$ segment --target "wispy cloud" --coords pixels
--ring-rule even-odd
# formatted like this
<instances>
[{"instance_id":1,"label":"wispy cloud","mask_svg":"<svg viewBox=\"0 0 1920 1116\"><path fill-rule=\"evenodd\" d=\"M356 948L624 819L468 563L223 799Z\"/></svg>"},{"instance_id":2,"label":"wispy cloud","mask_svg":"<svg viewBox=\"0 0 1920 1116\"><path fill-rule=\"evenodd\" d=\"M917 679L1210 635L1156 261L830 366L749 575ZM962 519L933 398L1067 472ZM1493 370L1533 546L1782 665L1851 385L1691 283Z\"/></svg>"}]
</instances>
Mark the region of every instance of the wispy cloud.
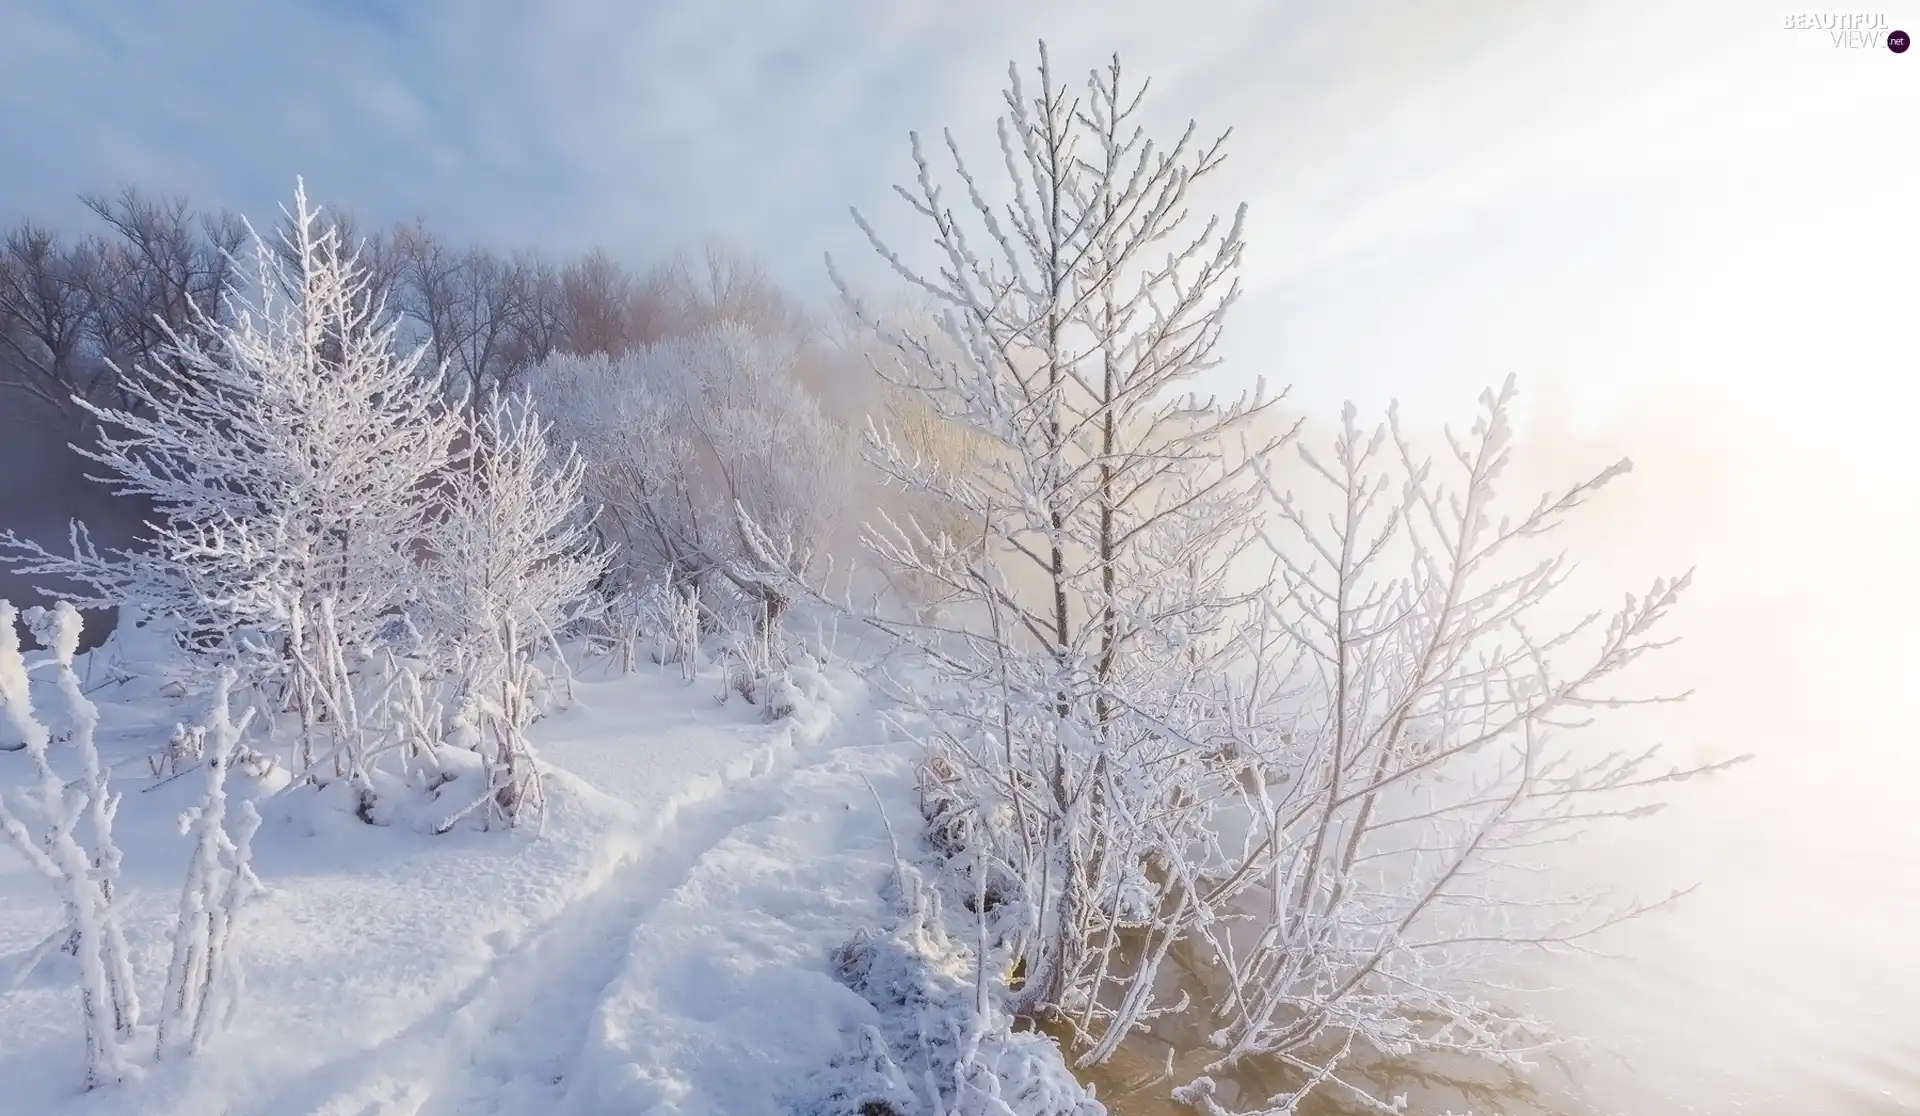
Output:
<instances>
[{"instance_id":1,"label":"wispy cloud","mask_svg":"<svg viewBox=\"0 0 1920 1116\"><path fill-rule=\"evenodd\" d=\"M0 38L0 215L80 224L76 193L132 181L267 215L301 173L316 192L381 221L423 214L448 232L509 247L604 245L639 264L712 234L764 254L783 280L817 289L824 250L857 265L867 258L845 211L857 204L913 253L923 242L887 189L908 176L905 133L950 125L978 161L993 161L991 124L1007 60L1030 61L1035 38L1048 37L1062 73L1075 78L1116 48L1155 83L1158 122L1235 129L1232 159L1205 204L1251 203L1248 298L1231 338L1232 378L1295 381L1317 406L1351 393L1374 403L1390 392L1449 399L1514 370L1592 380L1627 362L1659 369L1661 351L1707 352L1711 334L1671 312L1680 285L1728 286L1730 252L1746 256L1727 214L1750 213L1748 239L1838 261L1836 242L1794 235L1784 212L1874 152L1824 139L1826 103L1851 104L1853 136L1884 118L1909 72L1780 31L1776 15L1731 2L1591 4L1481 0L1432 7L1366 0L1339 5L1234 0L936 4L870 0L756 0L727 4L559 0L555 3L183 0L10 2ZM1721 300L1706 319L1719 331L1740 317ZM1887 154L1852 178L1889 179ZM1665 307L1632 296L1665 283ZM1811 168L1794 153L1823 151Z\"/></svg>"},{"instance_id":2,"label":"wispy cloud","mask_svg":"<svg viewBox=\"0 0 1920 1116\"><path fill-rule=\"evenodd\" d=\"M1536 7L1506 1L1458 6L1442 20L1376 1L1332 10L1237 0L1183 6L1130 0L1093 10L1065 3L898 4L879 0L758 0L742 4L426 2L249 4L233 0L179 0L145 5L79 0L9 13L0 58L0 144L24 157L0 181L0 209L71 218L73 193L133 179L256 211L281 196L294 173L305 173L321 192L383 217L430 211L439 223L506 243L607 241L642 254L716 232L811 269L822 245L848 242L844 206L878 201L905 168L904 133L954 124L965 138L984 141L1007 59L1029 60L1034 38L1049 37L1063 72L1074 77L1116 48L1158 83L1160 116L1240 129L1238 191L1298 196L1287 184L1322 182L1379 128L1378 114L1459 64L1472 41L1497 41L1536 20Z\"/></svg>"}]
</instances>

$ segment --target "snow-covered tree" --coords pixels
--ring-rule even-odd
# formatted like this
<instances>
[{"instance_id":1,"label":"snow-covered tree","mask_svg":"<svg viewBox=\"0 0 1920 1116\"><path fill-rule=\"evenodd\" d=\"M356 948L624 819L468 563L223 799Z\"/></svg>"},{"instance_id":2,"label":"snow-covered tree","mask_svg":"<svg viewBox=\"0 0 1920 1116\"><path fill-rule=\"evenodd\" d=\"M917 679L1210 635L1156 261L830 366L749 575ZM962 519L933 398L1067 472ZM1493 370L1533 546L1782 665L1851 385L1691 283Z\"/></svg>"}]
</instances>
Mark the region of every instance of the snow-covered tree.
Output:
<instances>
[{"instance_id":1,"label":"snow-covered tree","mask_svg":"<svg viewBox=\"0 0 1920 1116\"><path fill-rule=\"evenodd\" d=\"M72 553L60 556L9 533L3 541L25 571L62 577L86 588L81 604L107 608L131 601L172 618L233 654L245 639L266 650L266 666L302 720L303 759L311 765L319 722L345 717L337 660L341 648L361 648L413 594L409 571L428 510L428 483L446 463L459 423L442 404L438 374L420 367L421 353L396 354L393 327L349 249L310 205L298 189L282 251L256 235L246 284L227 290L228 315L198 314L191 332L169 332L168 358L127 372L130 408L111 409L80 401L104 426L98 449L81 451L104 470L101 480L154 509L142 545L131 551L97 552L77 525Z\"/></svg>"},{"instance_id":2,"label":"snow-covered tree","mask_svg":"<svg viewBox=\"0 0 1920 1116\"><path fill-rule=\"evenodd\" d=\"M955 536L910 516L877 524L868 541L888 564L939 590L922 620L895 627L930 654L951 694L932 700L934 811L999 861L996 883L1025 921L1013 931L1017 1011L1047 1011L1078 1024L1096 1062L1155 1009L1155 967L1201 911L1178 870L1206 840L1204 800L1232 774L1213 759L1222 752L1213 694L1249 599L1230 590L1228 575L1247 546L1259 491L1250 466L1280 439L1243 441L1270 404L1258 396L1225 406L1179 396L1182 386L1210 365L1225 313L1236 297L1242 219L1192 221L1189 192L1221 164L1221 143L1199 144L1191 127L1169 147L1156 146L1136 123L1141 91L1125 87L1118 63L1091 75L1080 97L1056 81L1043 48L1034 96L1014 68L999 132L1010 197L992 201L949 137L964 205L951 207L916 136L917 189L899 191L930 226L942 258L931 275L911 268L855 215L881 255L940 311L938 335L914 334L857 311L900 355L886 374L941 422L965 431L980 450L970 471L944 470L884 429L869 438L869 460L897 484L954 513L973 537ZM1145 956L1123 964L1114 951L1124 933L1147 932Z\"/></svg>"},{"instance_id":3,"label":"snow-covered tree","mask_svg":"<svg viewBox=\"0 0 1920 1116\"><path fill-rule=\"evenodd\" d=\"M537 772L523 734L536 708L534 656L557 645L558 635L595 606L594 587L606 572L610 556L594 540L581 494L585 464L574 449L555 453L545 424L525 395L491 398L469 413L458 458L441 483L438 517L425 537L424 598L420 603L425 637L435 659L444 663L456 682L456 721L471 734L491 776L490 799L505 820L512 822L540 802Z\"/></svg>"},{"instance_id":4,"label":"snow-covered tree","mask_svg":"<svg viewBox=\"0 0 1920 1116\"><path fill-rule=\"evenodd\" d=\"M1463 438L1448 432L1439 463L1422 454L1397 420L1364 431L1350 405L1325 457L1301 449L1300 489L1266 474L1279 516L1265 539L1280 566L1266 605L1258 684L1240 688L1255 731L1245 734L1256 792L1246 797L1244 875L1215 885L1221 917L1196 928L1220 983L1205 1026L1220 1054L1203 1072L1215 1075L1256 1057L1294 1067L1304 1087L1261 1110L1289 1112L1312 1086L1366 1093L1343 1069L1349 1054L1464 1054L1519 1066L1549 1038L1541 1024L1488 990L1489 960L1520 949L1566 947L1649 908L1648 903L1556 888L1540 852L1600 823L1657 810L1663 789L1704 769L1663 764L1656 747L1603 751L1583 747L1578 732L1598 709L1672 699L1618 690L1619 674L1667 642L1658 632L1691 578L1661 579L1611 611L1561 617L1570 561L1539 546L1566 517L1630 467L1626 461L1521 508L1504 508L1499 485L1511 455L1510 379ZM1222 1113L1204 1079L1181 1093L1207 1113Z\"/></svg>"},{"instance_id":5,"label":"snow-covered tree","mask_svg":"<svg viewBox=\"0 0 1920 1116\"><path fill-rule=\"evenodd\" d=\"M564 356L549 363L536 378L540 411L554 421L556 437L573 440L587 461L586 493L599 512L602 530L619 548L620 561L635 577L670 568L683 590L710 599L709 589L722 580L760 605L776 621L787 603L779 574L805 572L822 552L853 501L848 439L793 374L801 350L791 338L762 336L739 322L720 322L690 335L663 340L619 358ZM748 544L749 523L780 543L779 570L767 570L765 550Z\"/></svg>"},{"instance_id":6,"label":"snow-covered tree","mask_svg":"<svg viewBox=\"0 0 1920 1116\"><path fill-rule=\"evenodd\" d=\"M82 624L78 613L65 602L32 618L37 636L51 649L68 712L61 745L77 754L78 778L60 773L54 761L55 735L31 702L29 667L21 652L14 606L0 600L0 711L21 738L39 781L12 802L0 794L0 830L18 855L56 888L62 899L64 922L29 958L30 967L50 949L63 945L78 960L83 1030L86 1042L86 1088L121 1081L129 1067L120 1043L132 1034L140 1013L115 893L121 859L111 831L119 799L110 789L94 743L98 712L82 692L72 666Z\"/></svg>"},{"instance_id":7,"label":"snow-covered tree","mask_svg":"<svg viewBox=\"0 0 1920 1116\"><path fill-rule=\"evenodd\" d=\"M917 188L899 191L933 230L937 270L915 270L855 215L884 260L942 312L934 335L863 315L900 356L882 372L975 446L968 469L943 468L883 428L872 432L868 459L891 479L968 526L967 534L906 515L870 527L869 544L888 564L939 592L908 621L872 617L925 652L937 684L909 697L907 724L930 743L922 789L932 837L962 871L1015 1011L1052 1017L1088 1066L1169 1012L1221 1051L1209 1075L1256 1057L1296 1072L1298 1090L1254 1103L1260 1113L1290 1113L1315 1088L1345 1088L1377 1104L1347 1073L1349 1056L1439 1050L1516 1061L1543 1041L1535 1023L1483 994L1486 952L1567 943L1646 908L1541 890L1528 850L1598 821L1641 811L1661 786L1693 772L1654 768L1652 753L1584 754L1564 729L1594 707L1627 699L1602 688L1649 649L1685 578L1626 601L1604 627L1550 621L1563 563L1524 564L1519 554L1621 467L1502 520L1494 496L1507 453L1509 384L1468 438L1448 442L1462 477L1449 488L1393 426L1394 466L1379 461L1388 431L1363 438L1350 415L1328 461L1302 450L1307 475L1330 482L1331 500L1310 507L1281 483L1277 451L1293 438L1258 394L1237 404L1180 397L1181 385L1212 363L1240 252L1240 220L1190 225L1188 193L1223 157L1188 131L1162 149L1133 124L1142 91L1124 89L1117 61L1075 94L1055 82L1043 49L1035 94L1014 69L999 134L1010 183L997 201L948 139L963 202L950 203L916 137ZM1205 1004L1167 1003L1166 962L1180 954L1209 982ZM1210 1077L1177 1094L1207 1116L1225 1116Z\"/></svg>"}]
</instances>

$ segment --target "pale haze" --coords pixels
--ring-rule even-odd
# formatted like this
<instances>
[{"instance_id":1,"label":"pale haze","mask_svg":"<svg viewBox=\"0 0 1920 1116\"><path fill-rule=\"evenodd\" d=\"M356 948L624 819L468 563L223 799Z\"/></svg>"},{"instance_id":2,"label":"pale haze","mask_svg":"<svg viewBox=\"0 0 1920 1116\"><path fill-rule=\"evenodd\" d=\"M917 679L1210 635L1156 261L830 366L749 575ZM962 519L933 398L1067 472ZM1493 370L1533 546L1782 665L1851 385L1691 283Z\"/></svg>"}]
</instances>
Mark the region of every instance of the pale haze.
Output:
<instances>
[{"instance_id":1,"label":"pale haze","mask_svg":"<svg viewBox=\"0 0 1920 1116\"><path fill-rule=\"evenodd\" d=\"M826 306L825 253L864 288L886 280L846 211L857 205L907 257L926 263L926 237L888 187L911 179L907 132L919 130L940 165L943 126L985 171L999 166L991 127L1008 61L1029 64L1044 37L1059 71L1076 77L1114 52L1153 84L1152 126L1233 131L1229 162L1198 203L1249 206L1244 289L1207 387L1234 393L1262 378L1318 419L1350 400L1377 417L1394 398L1420 427L1470 420L1479 389L1519 377L1526 490L1631 456L1636 466L1569 535L1586 586L1612 593L1697 565L1680 647L1642 681L1698 691L1690 705L1631 716L1604 731L1659 736L1697 760L1753 753L1754 762L1681 790L1682 807L1619 844L1583 848L1578 869L1631 883L1702 883L1692 902L1613 943L1632 963L1580 962L1551 1003L1593 1041L1595 1106L1638 1114L1920 1111L1920 974L1910 943L1920 908L1920 761L1911 708L1920 681L1920 455L1914 444L1920 358L1920 52L1836 48L1829 31L1784 29L1788 7L1747 3L1408 2L824 3L320 3L0 3L0 213L78 231L91 220L75 196L129 182L268 219L300 174L316 197L382 224L421 215L455 239L567 253L600 244L637 269L710 236L762 257L782 284ZM1884 9L1890 27L1920 30L1920 3Z\"/></svg>"}]
</instances>

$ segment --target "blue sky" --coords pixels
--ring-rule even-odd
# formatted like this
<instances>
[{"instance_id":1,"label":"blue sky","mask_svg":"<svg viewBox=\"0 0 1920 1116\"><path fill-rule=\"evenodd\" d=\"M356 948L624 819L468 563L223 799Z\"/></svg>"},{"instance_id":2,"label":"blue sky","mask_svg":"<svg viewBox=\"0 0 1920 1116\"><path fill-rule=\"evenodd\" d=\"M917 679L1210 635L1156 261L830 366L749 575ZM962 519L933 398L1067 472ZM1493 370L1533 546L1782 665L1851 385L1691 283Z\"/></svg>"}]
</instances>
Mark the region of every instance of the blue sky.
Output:
<instances>
[{"instance_id":1,"label":"blue sky","mask_svg":"<svg viewBox=\"0 0 1920 1116\"><path fill-rule=\"evenodd\" d=\"M83 225L75 194L130 181L265 215L303 174L312 192L382 221L422 214L451 235L563 252L598 243L640 266L711 235L761 254L787 283L818 295L825 251L859 269L867 258L845 211L858 204L912 256L922 242L887 191L908 172L906 132L950 126L986 162L1004 67L1046 36L1061 71L1078 75L1118 48L1136 73L1153 75L1158 122L1235 128L1231 163L1205 200L1223 211L1250 202L1248 296L1229 334L1227 380L1291 382L1308 405L1326 408L1349 394L1374 407L1391 395L1454 412L1508 373L1557 378L1598 411L1612 394L1679 381L1790 400L1805 360L1842 364L1863 389L1886 380L1899 351L1869 342L1860 312L1897 312L1916 242L1899 182L1911 150L1886 143L1920 103L1920 56L1834 50L1819 32L1784 32L1781 8L1729 2L1451 0L1448 4L1231 0L1103 3L748 0L734 4L555 0L545 3L0 0L0 216Z\"/></svg>"}]
</instances>

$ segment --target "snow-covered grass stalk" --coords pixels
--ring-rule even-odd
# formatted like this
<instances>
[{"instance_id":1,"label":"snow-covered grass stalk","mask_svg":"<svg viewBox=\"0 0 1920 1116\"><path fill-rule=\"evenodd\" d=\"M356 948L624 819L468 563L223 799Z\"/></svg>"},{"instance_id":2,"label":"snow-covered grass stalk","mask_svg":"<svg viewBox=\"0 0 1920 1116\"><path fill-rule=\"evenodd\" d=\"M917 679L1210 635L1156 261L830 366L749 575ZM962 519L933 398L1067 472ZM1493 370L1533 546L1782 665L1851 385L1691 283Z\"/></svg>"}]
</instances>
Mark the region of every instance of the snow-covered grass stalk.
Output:
<instances>
[{"instance_id":1,"label":"snow-covered grass stalk","mask_svg":"<svg viewBox=\"0 0 1920 1116\"><path fill-rule=\"evenodd\" d=\"M661 663L676 663L680 665L683 681L690 684L694 681L699 664L702 611L697 587L690 587L686 592L670 592L667 602L666 623L662 633L661 650Z\"/></svg>"},{"instance_id":2,"label":"snow-covered grass stalk","mask_svg":"<svg viewBox=\"0 0 1920 1116\"><path fill-rule=\"evenodd\" d=\"M443 704L435 699L434 690L421 679L419 662L399 657L391 648L382 648L377 656L379 671L373 682L375 695L369 711L370 729L379 735L378 751L397 750L408 769L433 765L434 749L443 740L445 719Z\"/></svg>"},{"instance_id":3,"label":"snow-covered grass stalk","mask_svg":"<svg viewBox=\"0 0 1920 1116\"><path fill-rule=\"evenodd\" d=\"M512 619L502 620L495 640L498 656L485 675L475 671L466 675L453 719L449 743L472 752L480 759L487 786L480 793L436 825L435 832L448 833L464 819L477 813L486 821L515 826L543 817L545 795L533 749L524 732L538 711L538 694L545 679L534 666L532 651L524 644ZM482 678L492 678L491 686L480 685Z\"/></svg>"},{"instance_id":4,"label":"snow-covered grass stalk","mask_svg":"<svg viewBox=\"0 0 1920 1116\"><path fill-rule=\"evenodd\" d=\"M261 819L251 802L241 803L237 818L230 821L226 779L243 754L239 741L254 712L247 709L236 723L229 708L234 673L224 670L216 686L211 713L204 731L206 784L201 803L183 814L180 828L194 842L183 887L164 994L158 1018L156 1056L161 1059L198 1054L219 1029L229 1025L239 1006L243 980L234 939L235 928L247 905L265 890L251 868L251 845Z\"/></svg>"},{"instance_id":5,"label":"snow-covered grass stalk","mask_svg":"<svg viewBox=\"0 0 1920 1116\"><path fill-rule=\"evenodd\" d=\"M610 624L612 641L619 658L621 674L632 674L639 666L639 649L646 635L643 615L628 602L614 616Z\"/></svg>"},{"instance_id":6,"label":"snow-covered grass stalk","mask_svg":"<svg viewBox=\"0 0 1920 1116\"><path fill-rule=\"evenodd\" d=\"M362 723L356 666L364 658L365 647L348 647L344 642L332 598L323 596L311 612L298 600L288 602L291 699L301 723L298 737L300 771L321 783L342 778L362 796L372 795L373 742ZM324 727L328 745L323 751L314 748Z\"/></svg>"},{"instance_id":7,"label":"snow-covered grass stalk","mask_svg":"<svg viewBox=\"0 0 1920 1116\"><path fill-rule=\"evenodd\" d=\"M79 966L82 1020L86 1046L85 1085L89 1089L123 1080L129 1065L121 1045L139 1019L131 966L113 897L121 856L110 831L119 800L110 790L93 741L98 713L82 693L72 668L80 630L80 615L64 603L35 617L36 634L51 647L70 715L62 743L77 753L82 774L71 783L58 772L53 761L54 735L32 706L29 671L20 649L14 606L0 600L0 708L21 738L38 777L37 786L11 803L0 795L0 829L18 854L56 888L62 899L65 924L48 942L66 942Z\"/></svg>"},{"instance_id":8,"label":"snow-covered grass stalk","mask_svg":"<svg viewBox=\"0 0 1920 1116\"><path fill-rule=\"evenodd\" d=\"M761 706L770 719L778 719L792 712L792 703L784 697L790 682L786 671L789 662L786 641L779 625L772 620L770 607L763 598L746 602L751 619L735 625L737 630L730 632L722 653L724 666L719 701L723 704L735 694L748 703Z\"/></svg>"},{"instance_id":9,"label":"snow-covered grass stalk","mask_svg":"<svg viewBox=\"0 0 1920 1116\"><path fill-rule=\"evenodd\" d=\"M61 602L52 608L34 607L24 614L37 640L51 653L56 670L56 682L68 714L68 739L78 753L81 786L88 800L81 830L92 855L105 913L102 930L106 938L105 957L113 968L110 977L117 1031L123 1037L130 1035L140 1013L122 923L113 905L120 878L122 856L111 831L121 797L109 789L107 771L102 765L94 742L99 721L98 708L86 697L74 665L83 626L82 617L71 605Z\"/></svg>"}]
</instances>

